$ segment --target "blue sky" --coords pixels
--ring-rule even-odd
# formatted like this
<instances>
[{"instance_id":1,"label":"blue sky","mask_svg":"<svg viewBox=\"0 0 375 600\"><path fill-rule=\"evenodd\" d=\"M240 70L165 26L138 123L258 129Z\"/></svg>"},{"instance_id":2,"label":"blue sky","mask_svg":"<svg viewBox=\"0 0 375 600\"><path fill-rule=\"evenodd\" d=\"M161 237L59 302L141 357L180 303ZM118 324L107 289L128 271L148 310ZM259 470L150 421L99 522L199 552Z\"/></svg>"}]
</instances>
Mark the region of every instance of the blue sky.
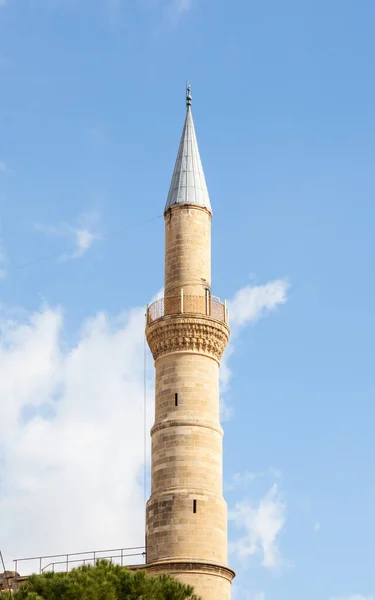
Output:
<instances>
[{"instance_id":1,"label":"blue sky","mask_svg":"<svg viewBox=\"0 0 375 600\"><path fill-rule=\"evenodd\" d=\"M184 118L184 84L191 80L195 125L213 209L213 293L231 300L234 311L232 349L225 362L231 376L223 392L228 417L225 423L225 482L230 515L231 564L238 572L234 594L246 600L295 600L368 599L375 595L374 378L374 204L375 112L373 2L272 0L267 2L207 0L1 0L0 5L0 119L1 359L0 493L2 548L8 560L24 554L82 550L105 544L130 546L142 537L141 484L143 307L163 285L163 211ZM56 522L57 496L72 527ZM101 496L95 480L104 481L113 494ZM93 447L101 449L95 461L86 460ZM46 531L39 533L42 516ZM147 394L152 402L152 381Z\"/></svg>"}]
</instances>

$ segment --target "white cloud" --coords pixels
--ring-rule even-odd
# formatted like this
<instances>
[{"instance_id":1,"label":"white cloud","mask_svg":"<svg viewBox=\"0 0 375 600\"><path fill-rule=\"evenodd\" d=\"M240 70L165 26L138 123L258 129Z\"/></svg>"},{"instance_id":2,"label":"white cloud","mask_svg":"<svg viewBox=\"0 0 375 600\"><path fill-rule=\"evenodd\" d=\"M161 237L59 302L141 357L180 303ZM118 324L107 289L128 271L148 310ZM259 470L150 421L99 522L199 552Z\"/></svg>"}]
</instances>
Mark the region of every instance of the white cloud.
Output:
<instances>
[{"instance_id":1,"label":"white cloud","mask_svg":"<svg viewBox=\"0 0 375 600\"><path fill-rule=\"evenodd\" d=\"M264 567L273 569L283 566L283 562L281 556L278 545L279 536L285 524L286 518L286 506L276 484L274 484L266 495L262 498L256 507L249 500L245 500L236 504L234 509L230 515L231 520L233 520L237 528L243 531L242 537L230 544L230 550L240 558L244 562L256 555L261 555L262 559L261 563Z\"/></svg>"},{"instance_id":2,"label":"white cloud","mask_svg":"<svg viewBox=\"0 0 375 600\"><path fill-rule=\"evenodd\" d=\"M231 370L229 367L229 360L234 351L237 336L242 328L247 325L256 323L259 319L274 311L279 305L284 304L287 300L287 292L289 288L288 280L282 279L270 281L266 284L254 286L248 285L237 291L232 299L228 301L228 306L229 322L231 329L231 337L221 362L220 376L221 390L221 420L224 421L232 417L233 413L233 408L229 406L225 398L225 393L227 392L231 376Z\"/></svg>"},{"instance_id":3,"label":"white cloud","mask_svg":"<svg viewBox=\"0 0 375 600\"><path fill-rule=\"evenodd\" d=\"M267 283L267 284L256 286L249 285L239 290L228 304L228 308L230 317L230 324L233 326L243 326L249 323L254 323L264 316L269 311L274 311L278 305L286 303L287 297L287 292L290 284L284 279L279 279Z\"/></svg>"},{"instance_id":4,"label":"white cloud","mask_svg":"<svg viewBox=\"0 0 375 600\"><path fill-rule=\"evenodd\" d=\"M8 170L6 165L4 161L0 161L0 172L4 173L8 172L6 171ZM1 5L1 1L3 0L0 0L0 7Z\"/></svg>"},{"instance_id":5,"label":"white cloud","mask_svg":"<svg viewBox=\"0 0 375 600\"><path fill-rule=\"evenodd\" d=\"M316 521L314 524L314 530L316 533L319 532L321 527L320 522Z\"/></svg>"},{"instance_id":6,"label":"white cloud","mask_svg":"<svg viewBox=\"0 0 375 600\"><path fill-rule=\"evenodd\" d=\"M31 315L0 314L0 475L1 485L0 502L2 550L8 559L22 556L95 549L140 546L144 545L144 511L142 478L144 461L143 446L143 390L144 308L135 309L115 320L102 313L84 322L76 343L67 348L63 317L60 309L45 308ZM150 407L148 427L153 419ZM150 403L153 395L149 387L148 396Z\"/></svg>"},{"instance_id":7,"label":"white cloud","mask_svg":"<svg viewBox=\"0 0 375 600\"><path fill-rule=\"evenodd\" d=\"M62 311L57 308L45 307L32 314L0 312L0 512L0 536L4 553L8 559L20 556L84 550L105 547L126 547L143 545L144 536L143 469L143 386L144 308L136 308L116 318L101 313L84 322L75 342L69 344ZM285 507L275 485L256 507L245 501L237 505L233 514L235 524L244 529L244 535L233 546L233 551L243 557L262 552L264 566L273 567L281 563L276 540L285 520ZM86 250L93 240L79 231L86 228L78 221L74 226L66 225L43 230L49 235L74 236L76 253ZM148 383L148 430L152 422L153 391ZM152 359L148 367L153 374Z\"/></svg>"},{"instance_id":8,"label":"white cloud","mask_svg":"<svg viewBox=\"0 0 375 600\"><path fill-rule=\"evenodd\" d=\"M79 215L73 224L66 223L62 223L56 226L45 225L39 223L35 225L35 229L40 232L49 237L58 237L65 238L68 242L70 246L68 250L61 253L61 260L68 260L82 257L93 245L97 241L101 238L99 231L100 214L94 211Z\"/></svg>"}]
</instances>

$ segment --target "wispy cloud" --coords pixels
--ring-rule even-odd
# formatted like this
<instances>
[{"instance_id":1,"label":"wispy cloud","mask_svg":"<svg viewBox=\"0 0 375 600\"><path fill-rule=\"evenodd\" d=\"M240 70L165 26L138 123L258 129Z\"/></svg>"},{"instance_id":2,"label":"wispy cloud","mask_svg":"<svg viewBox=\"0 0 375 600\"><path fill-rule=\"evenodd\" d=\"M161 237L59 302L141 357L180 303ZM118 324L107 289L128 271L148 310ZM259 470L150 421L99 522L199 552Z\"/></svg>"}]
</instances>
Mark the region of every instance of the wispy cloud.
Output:
<instances>
[{"instance_id":1,"label":"wispy cloud","mask_svg":"<svg viewBox=\"0 0 375 600\"><path fill-rule=\"evenodd\" d=\"M166 18L172 23L177 23L183 16L183 15L188 13L192 9L194 0L170 0L166 5L164 10Z\"/></svg>"},{"instance_id":2,"label":"wispy cloud","mask_svg":"<svg viewBox=\"0 0 375 600\"><path fill-rule=\"evenodd\" d=\"M166 24L173 25L177 24L183 16L188 14L191 11L197 0L142 0L146 7L155 11L159 14L164 25Z\"/></svg>"},{"instance_id":3,"label":"wispy cloud","mask_svg":"<svg viewBox=\"0 0 375 600\"><path fill-rule=\"evenodd\" d=\"M275 569L284 566L279 547L279 536L285 524L286 518L286 506L276 483L274 484L265 496L264 496L256 506L248 500L245 500L236 504L234 510L230 513L230 518L243 533L241 537L230 544L230 549L241 561L246 562L252 557L256 555L262 555L261 565L266 568Z\"/></svg>"},{"instance_id":4,"label":"wispy cloud","mask_svg":"<svg viewBox=\"0 0 375 600\"><path fill-rule=\"evenodd\" d=\"M254 286L250 285L241 288L235 295L228 305L231 323L234 326L242 326L252 322L253 323L257 321L271 311L275 310L278 305L286 303L287 297L287 292L290 286L286 279L279 279L266 283L268 284Z\"/></svg>"},{"instance_id":5,"label":"wispy cloud","mask_svg":"<svg viewBox=\"0 0 375 600\"><path fill-rule=\"evenodd\" d=\"M277 307L286 303L287 299L287 295L290 285L286 279L277 279L261 285L248 285L238 290L232 299L228 301L228 311L231 330L231 339L223 358L220 375L222 385L225 386L229 383L231 372L228 366L228 360L233 351L233 347L237 336L243 327L255 323L268 314L275 311Z\"/></svg>"},{"instance_id":6,"label":"wispy cloud","mask_svg":"<svg viewBox=\"0 0 375 600\"><path fill-rule=\"evenodd\" d=\"M0 7L2 7L6 5L8 0L0 0Z\"/></svg>"},{"instance_id":7,"label":"wispy cloud","mask_svg":"<svg viewBox=\"0 0 375 600\"><path fill-rule=\"evenodd\" d=\"M0 172L2 173L6 173L8 170L7 166L4 161L1 161L0 159ZM0 1L1 3L1 0Z\"/></svg>"},{"instance_id":8,"label":"wispy cloud","mask_svg":"<svg viewBox=\"0 0 375 600\"><path fill-rule=\"evenodd\" d=\"M193 4L193 0L173 0L170 4L171 8L176 14L180 15L187 12L192 8Z\"/></svg>"},{"instance_id":9,"label":"wispy cloud","mask_svg":"<svg viewBox=\"0 0 375 600\"><path fill-rule=\"evenodd\" d=\"M252 472L246 471L243 473L234 473L230 481L224 484L224 488L228 491L240 488L246 488L251 483L258 479L268 478L272 478L273 480L282 478L282 473L278 469L270 468L262 472Z\"/></svg>"},{"instance_id":10,"label":"wispy cloud","mask_svg":"<svg viewBox=\"0 0 375 600\"><path fill-rule=\"evenodd\" d=\"M41 233L49 237L56 237L65 238L69 246L67 250L61 253L60 259L65 260L76 259L82 257L93 245L96 241L100 240L100 234L99 230L100 220L100 215L95 211L85 213L76 218L75 222L71 224L63 222L55 226L47 225L39 223L35 224L35 229Z\"/></svg>"},{"instance_id":11,"label":"wispy cloud","mask_svg":"<svg viewBox=\"0 0 375 600\"><path fill-rule=\"evenodd\" d=\"M316 521L313 528L316 533L320 531L321 527L320 522L318 521Z\"/></svg>"},{"instance_id":12,"label":"wispy cloud","mask_svg":"<svg viewBox=\"0 0 375 600\"><path fill-rule=\"evenodd\" d=\"M268 314L276 310L278 306L284 304L287 300L287 295L290 285L286 279L277 279L262 285L248 285L238 290L233 297L228 303L228 310L231 329L231 336L230 341L225 351L221 364L220 374L221 394L221 419L224 421L232 417L233 413L232 407L228 405L225 395L228 390L230 379L232 374L229 365L229 360L233 352L238 337L245 326L255 323Z\"/></svg>"},{"instance_id":13,"label":"wispy cloud","mask_svg":"<svg viewBox=\"0 0 375 600\"><path fill-rule=\"evenodd\" d=\"M374 600L374 596L366 596L359 594L355 594L353 595L341 596L332 598L329 600Z\"/></svg>"}]
</instances>

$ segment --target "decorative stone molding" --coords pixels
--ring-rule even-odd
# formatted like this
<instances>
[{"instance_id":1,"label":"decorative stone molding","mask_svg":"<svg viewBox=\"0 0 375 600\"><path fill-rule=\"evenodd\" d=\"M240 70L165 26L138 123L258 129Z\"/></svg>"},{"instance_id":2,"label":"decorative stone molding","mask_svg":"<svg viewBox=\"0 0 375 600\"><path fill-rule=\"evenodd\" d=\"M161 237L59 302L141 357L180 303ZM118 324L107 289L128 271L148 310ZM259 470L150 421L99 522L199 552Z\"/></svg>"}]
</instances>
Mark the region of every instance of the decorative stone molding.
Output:
<instances>
[{"instance_id":1,"label":"decorative stone molding","mask_svg":"<svg viewBox=\"0 0 375 600\"><path fill-rule=\"evenodd\" d=\"M173 576L186 572L204 574L208 574L223 578L230 582L235 578L235 572L227 566L212 563L208 563L185 560L165 560L163 561L158 561L147 563L144 567L150 575L157 575L163 573L167 573Z\"/></svg>"},{"instance_id":2,"label":"decorative stone molding","mask_svg":"<svg viewBox=\"0 0 375 600\"><path fill-rule=\"evenodd\" d=\"M167 315L150 324L146 328L146 335L149 346L155 360L164 355L176 352L195 352L211 356L219 362L220 361L229 338L229 328L223 323L211 318L200 315L187 317L171 315Z\"/></svg>"},{"instance_id":3,"label":"decorative stone molding","mask_svg":"<svg viewBox=\"0 0 375 600\"><path fill-rule=\"evenodd\" d=\"M170 420L165 420L161 422L154 425L151 429L151 435L159 431L170 428L177 427L175 426L181 427L185 426L190 427L199 427L209 429L217 433L223 438L223 430L221 426L214 426L211 422L202 420L184 419L174 420L176 419Z\"/></svg>"}]
</instances>

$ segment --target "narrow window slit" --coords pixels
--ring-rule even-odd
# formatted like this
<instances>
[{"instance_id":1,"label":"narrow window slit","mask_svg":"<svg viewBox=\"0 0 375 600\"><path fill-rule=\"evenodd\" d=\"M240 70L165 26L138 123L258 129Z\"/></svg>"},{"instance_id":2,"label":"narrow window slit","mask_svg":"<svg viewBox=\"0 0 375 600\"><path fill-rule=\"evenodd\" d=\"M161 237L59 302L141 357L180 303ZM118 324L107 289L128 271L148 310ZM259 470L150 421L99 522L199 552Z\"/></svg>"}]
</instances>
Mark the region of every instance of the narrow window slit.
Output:
<instances>
[{"instance_id":1,"label":"narrow window slit","mask_svg":"<svg viewBox=\"0 0 375 600\"><path fill-rule=\"evenodd\" d=\"M178 393L175 393L175 405L177 408L178 404Z\"/></svg>"},{"instance_id":2,"label":"narrow window slit","mask_svg":"<svg viewBox=\"0 0 375 600\"><path fill-rule=\"evenodd\" d=\"M197 511L197 501L195 498L193 501L193 513L196 513Z\"/></svg>"}]
</instances>

